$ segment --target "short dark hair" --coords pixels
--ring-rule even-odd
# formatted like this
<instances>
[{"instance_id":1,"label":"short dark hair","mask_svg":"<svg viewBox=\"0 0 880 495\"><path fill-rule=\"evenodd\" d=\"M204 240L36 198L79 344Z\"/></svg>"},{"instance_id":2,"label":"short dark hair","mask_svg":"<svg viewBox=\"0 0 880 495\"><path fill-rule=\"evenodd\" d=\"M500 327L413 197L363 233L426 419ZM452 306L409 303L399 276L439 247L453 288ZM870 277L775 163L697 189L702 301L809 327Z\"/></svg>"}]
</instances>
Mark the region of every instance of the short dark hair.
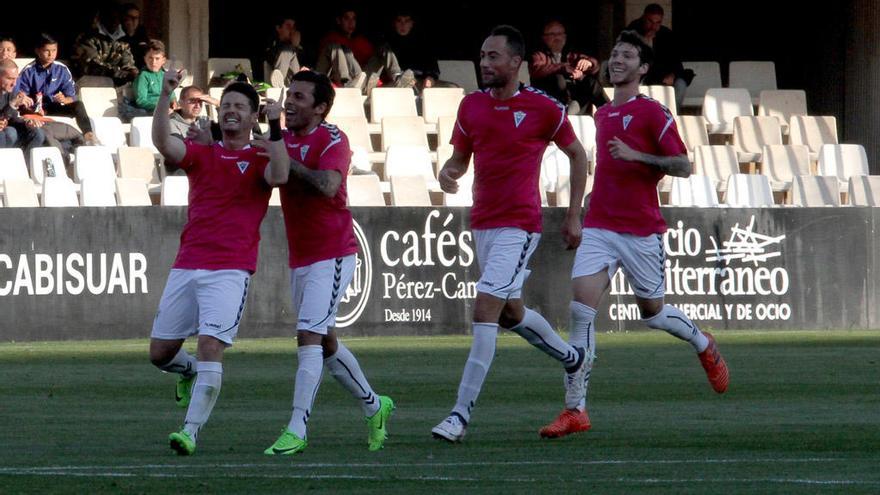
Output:
<instances>
[{"instance_id":1,"label":"short dark hair","mask_svg":"<svg viewBox=\"0 0 880 495\"><path fill-rule=\"evenodd\" d=\"M47 33L43 32L38 35L34 44L34 49L39 49L45 47L45 46L55 44L56 46L59 42Z\"/></svg>"},{"instance_id":2,"label":"short dark hair","mask_svg":"<svg viewBox=\"0 0 880 495\"><path fill-rule=\"evenodd\" d=\"M279 27L283 25L286 20L292 20L296 24L296 18L292 15L283 14L279 14L274 16L273 26Z\"/></svg>"},{"instance_id":3,"label":"short dark hair","mask_svg":"<svg viewBox=\"0 0 880 495\"><path fill-rule=\"evenodd\" d=\"M235 81L226 86L222 92L221 101L227 94L232 92L239 93L248 98L252 111L257 113L259 106L259 96L255 88L250 83Z\"/></svg>"},{"instance_id":4,"label":"short dark hair","mask_svg":"<svg viewBox=\"0 0 880 495\"><path fill-rule=\"evenodd\" d=\"M655 14L664 15L664 10L662 6L656 3L651 3L646 6L643 12L643 15L653 15Z\"/></svg>"},{"instance_id":5,"label":"short dark hair","mask_svg":"<svg viewBox=\"0 0 880 495\"><path fill-rule=\"evenodd\" d=\"M292 81L312 82L314 86L314 108L323 102L328 106L323 116L325 118L332 107L335 99L335 91L329 78L323 74L309 70L306 70L295 73L292 77Z\"/></svg>"},{"instance_id":6,"label":"short dark hair","mask_svg":"<svg viewBox=\"0 0 880 495\"><path fill-rule=\"evenodd\" d=\"M614 44L622 43L626 43L634 46L637 50L639 55L640 63L649 65L653 63L653 50L635 30L626 30L621 32Z\"/></svg>"},{"instance_id":7,"label":"short dark hair","mask_svg":"<svg viewBox=\"0 0 880 495\"><path fill-rule=\"evenodd\" d=\"M120 12L123 14L127 14L128 11L132 10L136 10L139 12L142 10L134 3L125 3L120 6Z\"/></svg>"},{"instance_id":8,"label":"short dark hair","mask_svg":"<svg viewBox=\"0 0 880 495\"><path fill-rule=\"evenodd\" d=\"M0 36L0 42L8 42L13 44L14 46L15 44L15 42L13 38L8 36Z\"/></svg>"},{"instance_id":9,"label":"short dark hair","mask_svg":"<svg viewBox=\"0 0 880 495\"><path fill-rule=\"evenodd\" d=\"M149 39L147 43L147 51L156 51L160 52L167 57L167 52L166 52L164 43L162 41L155 39Z\"/></svg>"},{"instance_id":10,"label":"short dark hair","mask_svg":"<svg viewBox=\"0 0 880 495\"><path fill-rule=\"evenodd\" d=\"M513 56L518 56L523 59L525 58L525 42L522 33L515 27L508 25L500 25L493 28L490 33L490 36L501 36L505 37L508 48Z\"/></svg>"}]
</instances>

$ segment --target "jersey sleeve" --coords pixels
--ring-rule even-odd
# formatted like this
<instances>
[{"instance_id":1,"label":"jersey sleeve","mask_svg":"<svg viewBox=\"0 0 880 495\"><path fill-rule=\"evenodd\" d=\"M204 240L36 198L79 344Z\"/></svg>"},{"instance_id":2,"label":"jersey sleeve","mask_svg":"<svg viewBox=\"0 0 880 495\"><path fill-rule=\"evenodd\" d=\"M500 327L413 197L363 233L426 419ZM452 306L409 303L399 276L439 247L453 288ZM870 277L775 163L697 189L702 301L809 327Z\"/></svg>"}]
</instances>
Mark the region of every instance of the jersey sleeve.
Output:
<instances>
[{"instance_id":1,"label":"jersey sleeve","mask_svg":"<svg viewBox=\"0 0 880 495\"><path fill-rule=\"evenodd\" d=\"M468 105L469 99L466 97L460 105L453 132L450 142L456 151L467 153L472 153L473 139L467 118L468 112L464 111Z\"/></svg>"},{"instance_id":2,"label":"jersey sleeve","mask_svg":"<svg viewBox=\"0 0 880 495\"><path fill-rule=\"evenodd\" d=\"M321 153L318 162L318 170L333 170L338 171L344 179L348 174L352 154L347 137L342 131L338 130L335 132L331 131L329 134L330 138L326 146Z\"/></svg>"},{"instance_id":3,"label":"jersey sleeve","mask_svg":"<svg viewBox=\"0 0 880 495\"><path fill-rule=\"evenodd\" d=\"M557 126L556 130L552 138L553 142L560 148L565 148L572 144L577 138L574 129L565 112L563 110L561 117L561 121L556 124Z\"/></svg>"},{"instance_id":4,"label":"jersey sleeve","mask_svg":"<svg viewBox=\"0 0 880 495\"><path fill-rule=\"evenodd\" d=\"M180 169L189 172L198 167L206 158L210 156L211 151L211 147L194 143L191 141L184 141L186 152L184 158L177 165Z\"/></svg>"},{"instance_id":5,"label":"jersey sleeve","mask_svg":"<svg viewBox=\"0 0 880 495\"><path fill-rule=\"evenodd\" d=\"M675 156L687 153L687 149L682 140L678 132L674 118L667 108L659 104L654 112L655 128L658 132L657 137L658 148L660 156Z\"/></svg>"}]
</instances>

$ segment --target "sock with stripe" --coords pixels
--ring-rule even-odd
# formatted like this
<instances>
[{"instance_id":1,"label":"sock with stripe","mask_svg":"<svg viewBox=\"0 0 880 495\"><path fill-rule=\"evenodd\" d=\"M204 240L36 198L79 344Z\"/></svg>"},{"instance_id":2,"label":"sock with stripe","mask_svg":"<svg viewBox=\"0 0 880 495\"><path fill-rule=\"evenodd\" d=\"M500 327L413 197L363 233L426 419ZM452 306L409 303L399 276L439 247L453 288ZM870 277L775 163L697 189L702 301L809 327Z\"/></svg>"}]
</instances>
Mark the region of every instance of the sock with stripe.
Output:
<instances>
[{"instance_id":1,"label":"sock with stripe","mask_svg":"<svg viewBox=\"0 0 880 495\"><path fill-rule=\"evenodd\" d=\"M322 377L323 353L322 346L317 345L298 346L298 367L295 381L293 402L292 406L293 410L291 418L287 428L302 439L306 438L307 425L311 411Z\"/></svg>"},{"instance_id":2,"label":"sock with stripe","mask_svg":"<svg viewBox=\"0 0 880 495\"><path fill-rule=\"evenodd\" d=\"M561 338L553 329L547 320L538 313L526 307L523 320L510 330L520 335L531 344L562 363L567 369L576 366L579 360L579 355L576 349Z\"/></svg>"},{"instance_id":3,"label":"sock with stripe","mask_svg":"<svg viewBox=\"0 0 880 495\"><path fill-rule=\"evenodd\" d=\"M186 378L190 378L196 374L198 362L195 357L194 357L181 348L171 361L163 365L156 367L165 372L179 374Z\"/></svg>"},{"instance_id":4,"label":"sock with stripe","mask_svg":"<svg viewBox=\"0 0 880 495\"><path fill-rule=\"evenodd\" d=\"M585 377L585 389L588 395L588 388L592 364L596 354L595 329L595 318L597 313L595 309L591 307L573 300L570 304L570 314L571 314L569 342L572 346L580 347L586 349L587 355L586 355L588 370ZM585 410L586 396L577 403L566 403L566 408L571 409Z\"/></svg>"},{"instance_id":5,"label":"sock with stripe","mask_svg":"<svg viewBox=\"0 0 880 495\"><path fill-rule=\"evenodd\" d=\"M474 406L491 365L495 353L498 325L489 323L476 323L472 324L473 332L473 340L468 359L465 365L458 392L456 404L452 412L460 416L465 423L469 422L471 411Z\"/></svg>"},{"instance_id":6,"label":"sock with stripe","mask_svg":"<svg viewBox=\"0 0 880 495\"><path fill-rule=\"evenodd\" d=\"M323 361L333 377L360 402L365 416L369 417L374 415L379 410L380 404L378 398L366 379L356 358L342 343L338 342L337 351L331 356Z\"/></svg>"},{"instance_id":7,"label":"sock with stripe","mask_svg":"<svg viewBox=\"0 0 880 495\"><path fill-rule=\"evenodd\" d=\"M193 386L191 400L187 410L184 429L195 441L200 430L207 421L220 393L222 381L222 363L217 362L198 361L197 370L198 375Z\"/></svg>"},{"instance_id":8,"label":"sock with stripe","mask_svg":"<svg viewBox=\"0 0 880 495\"><path fill-rule=\"evenodd\" d=\"M704 351L708 345L708 339L687 316L674 306L667 304L666 303L660 313L642 321L652 328L664 330L674 336L691 344L697 353Z\"/></svg>"}]
</instances>

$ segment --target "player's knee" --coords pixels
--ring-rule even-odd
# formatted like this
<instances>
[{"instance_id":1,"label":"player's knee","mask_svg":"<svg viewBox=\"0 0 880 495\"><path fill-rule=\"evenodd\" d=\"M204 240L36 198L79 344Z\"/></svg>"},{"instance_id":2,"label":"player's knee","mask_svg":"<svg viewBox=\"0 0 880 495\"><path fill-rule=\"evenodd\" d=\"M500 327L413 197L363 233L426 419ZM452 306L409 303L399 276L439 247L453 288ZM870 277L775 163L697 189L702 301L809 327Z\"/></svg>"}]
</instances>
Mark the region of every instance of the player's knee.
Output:
<instances>
[{"instance_id":1,"label":"player's knee","mask_svg":"<svg viewBox=\"0 0 880 495\"><path fill-rule=\"evenodd\" d=\"M150 353L149 356L151 364L159 368L161 368L168 364L174 357L173 353L171 355L163 350L155 349L150 349Z\"/></svg>"}]
</instances>

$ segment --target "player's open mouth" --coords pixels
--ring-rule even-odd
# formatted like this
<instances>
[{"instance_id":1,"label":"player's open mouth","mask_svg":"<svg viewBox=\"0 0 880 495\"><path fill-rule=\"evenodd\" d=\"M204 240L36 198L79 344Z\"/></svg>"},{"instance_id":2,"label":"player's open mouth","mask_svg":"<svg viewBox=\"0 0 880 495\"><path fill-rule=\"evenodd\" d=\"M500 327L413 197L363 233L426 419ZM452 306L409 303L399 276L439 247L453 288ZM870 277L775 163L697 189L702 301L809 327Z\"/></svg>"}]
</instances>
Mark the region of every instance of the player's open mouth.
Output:
<instances>
[{"instance_id":1,"label":"player's open mouth","mask_svg":"<svg viewBox=\"0 0 880 495\"><path fill-rule=\"evenodd\" d=\"M225 117L224 119L224 123L240 123L240 121L238 118L234 117Z\"/></svg>"}]
</instances>

